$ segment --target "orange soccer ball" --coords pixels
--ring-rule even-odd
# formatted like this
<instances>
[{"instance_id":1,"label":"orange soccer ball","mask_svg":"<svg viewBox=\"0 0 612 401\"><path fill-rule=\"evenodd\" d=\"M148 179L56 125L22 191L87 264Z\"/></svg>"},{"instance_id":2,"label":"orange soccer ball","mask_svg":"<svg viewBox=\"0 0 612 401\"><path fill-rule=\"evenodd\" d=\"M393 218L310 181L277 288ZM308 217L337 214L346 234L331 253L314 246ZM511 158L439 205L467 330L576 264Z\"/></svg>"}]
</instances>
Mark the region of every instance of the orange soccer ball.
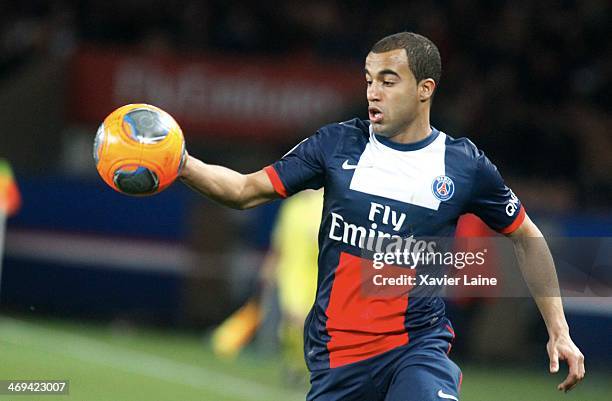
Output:
<instances>
[{"instance_id":1,"label":"orange soccer ball","mask_svg":"<svg viewBox=\"0 0 612 401\"><path fill-rule=\"evenodd\" d=\"M107 116L99 128L95 137L93 154L97 170L104 181L112 188L121 193L129 195L150 195L160 192L169 186L177 177L185 161L185 143L181 128L169 114L157 107L146 104L128 104L117 109Z\"/></svg>"}]
</instances>

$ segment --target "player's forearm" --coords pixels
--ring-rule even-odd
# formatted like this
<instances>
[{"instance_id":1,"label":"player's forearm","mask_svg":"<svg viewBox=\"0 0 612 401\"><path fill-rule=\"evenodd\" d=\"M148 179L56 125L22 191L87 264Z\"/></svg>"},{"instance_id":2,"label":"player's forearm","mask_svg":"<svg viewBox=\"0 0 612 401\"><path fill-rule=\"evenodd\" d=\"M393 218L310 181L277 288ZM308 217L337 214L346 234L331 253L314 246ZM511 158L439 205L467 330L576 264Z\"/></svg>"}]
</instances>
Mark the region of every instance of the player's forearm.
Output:
<instances>
[{"instance_id":1,"label":"player's forearm","mask_svg":"<svg viewBox=\"0 0 612 401\"><path fill-rule=\"evenodd\" d=\"M229 207L236 209L244 209L256 206L265 202L273 198L274 192L264 187L266 183L262 181L262 177L256 177L257 173L245 175L225 167L207 164L189 155L186 163L181 173L180 177L183 182L190 187L201 194L217 202Z\"/></svg>"},{"instance_id":2,"label":"player's forearm","mask_svg":"<svg viewBox=\"0 0 612 401\"><path fill-rule=\"evenodd\" d=\"M565 316L562 304L560 297L534 297L536 303L545 322L549 336L549 337L554 338L562 336L569 335L569 328Z\"/></svg>"},{"instance_id":3,"label":"player's forearm","mask_svg":"<svg viewBox=\"0 0 612 401\"><path fill-rule=\"evenodd\" d=\"M550 336L555 336L568 332L568 326L565 317L561 300L557 276L552 257L544 238L523 238L515 241L515 248L519 264L524 278L530 290L544 320Z\"/></svg>"},{"instance_id":4,"label":"player's forearm","mask_svg":"<svg viewBox=\"0 0 612 401\"><path fill-rule=\"evenodd\" d=\"M532 295L544 320L550 336L554 337L569 333L568 327L563 309L558 281L553 259L546 242L538 228L527 217L525 227L521 227L522 231L512 235L519 266Z\"/></svg>"}]
</instances>

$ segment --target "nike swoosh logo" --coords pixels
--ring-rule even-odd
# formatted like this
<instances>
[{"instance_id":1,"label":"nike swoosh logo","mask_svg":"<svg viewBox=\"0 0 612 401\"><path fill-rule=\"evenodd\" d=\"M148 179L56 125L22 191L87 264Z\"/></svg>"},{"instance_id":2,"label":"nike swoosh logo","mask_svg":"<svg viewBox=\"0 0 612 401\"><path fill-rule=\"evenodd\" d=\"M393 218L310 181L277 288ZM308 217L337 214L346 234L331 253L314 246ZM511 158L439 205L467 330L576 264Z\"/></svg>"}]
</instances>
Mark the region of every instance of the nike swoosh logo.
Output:
<instances>
[{"instance_id":1,"label":"nike swoosh logo","mask_svg":"<svg viewBox=\"0 0 612 401\"><path fill-rule=\"evenodd\" d=\"M342 168L346 170L353 170L358 168L358 165L351 165L348 160L345 160L343 164L342 163Z\"/></svg>"},{"instance_id":2,"label":"nike swoosh logo","mask_svg":"<svg viewBox=\"0 0 612 401\"><path fill-rule=\"evenodd\" d=\"M444 399L448 399L456 401L459 401L457 397L445 393L441 390L439 390L437 394L437 396Z\"/></svg>"}]
</instances>

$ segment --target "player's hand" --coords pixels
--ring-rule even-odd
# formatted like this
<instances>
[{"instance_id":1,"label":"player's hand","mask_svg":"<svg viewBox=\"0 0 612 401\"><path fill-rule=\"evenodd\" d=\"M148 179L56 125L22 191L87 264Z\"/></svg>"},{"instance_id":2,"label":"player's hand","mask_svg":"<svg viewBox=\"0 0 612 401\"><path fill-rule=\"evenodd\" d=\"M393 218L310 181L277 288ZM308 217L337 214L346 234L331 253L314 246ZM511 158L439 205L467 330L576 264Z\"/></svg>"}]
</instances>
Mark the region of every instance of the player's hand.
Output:
<instances>
[{"instance_id":1,"label":"player's hand","mask_svg":"<svg viewBox=\"0 0 612 401\"><path fill-rule=\"evenodd\" d=\"M585 374L584 357L578 348L573 342L567 333L556 337L551 337L547 345L547 349L550 361L550 373L557 373L559 370L559 360L564 360L568 363L569 369L568 375L563 382L557 386L557 390L566 392L570 390L582 380Z\"/></svg>"}]
</instances>

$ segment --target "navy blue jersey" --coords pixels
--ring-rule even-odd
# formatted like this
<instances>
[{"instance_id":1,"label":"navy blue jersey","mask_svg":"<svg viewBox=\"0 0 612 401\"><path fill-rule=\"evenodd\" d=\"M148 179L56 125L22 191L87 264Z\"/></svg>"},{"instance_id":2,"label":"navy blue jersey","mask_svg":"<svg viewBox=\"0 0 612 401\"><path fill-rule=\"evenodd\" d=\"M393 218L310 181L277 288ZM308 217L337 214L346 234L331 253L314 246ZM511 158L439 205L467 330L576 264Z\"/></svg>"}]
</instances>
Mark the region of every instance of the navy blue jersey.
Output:
<instances>
[{"instance_id":1,"label":"navy blue jersey","mask_svg":"<svg viewBox=\"0 0 612 401\"><path fill-rule=\"evenodd\" d=\"M497 169L475 145L466 138L455 139L434 128L428 137L416 143L399 144L373 133L368 121L354 119L349 121L325 126L314 135L301 142L281 159L265 169L277 193L284 198L305 189L324 188L324 204L319 235L318 283L315 303L307 319L305 329L305 353L308 366L312 370L341 366L372 357L409 342L410 332L432 324L444 315L444 303L439 297L416 299L402 297L378 299L363 296L360 290L359 267L365 250L372 251L377 237L453 237L458 217L465 213L474 213L492 228L506 234L518 228L524 219L525 213L520 201L505 184Z\"/></svg>"}]
</instances>

